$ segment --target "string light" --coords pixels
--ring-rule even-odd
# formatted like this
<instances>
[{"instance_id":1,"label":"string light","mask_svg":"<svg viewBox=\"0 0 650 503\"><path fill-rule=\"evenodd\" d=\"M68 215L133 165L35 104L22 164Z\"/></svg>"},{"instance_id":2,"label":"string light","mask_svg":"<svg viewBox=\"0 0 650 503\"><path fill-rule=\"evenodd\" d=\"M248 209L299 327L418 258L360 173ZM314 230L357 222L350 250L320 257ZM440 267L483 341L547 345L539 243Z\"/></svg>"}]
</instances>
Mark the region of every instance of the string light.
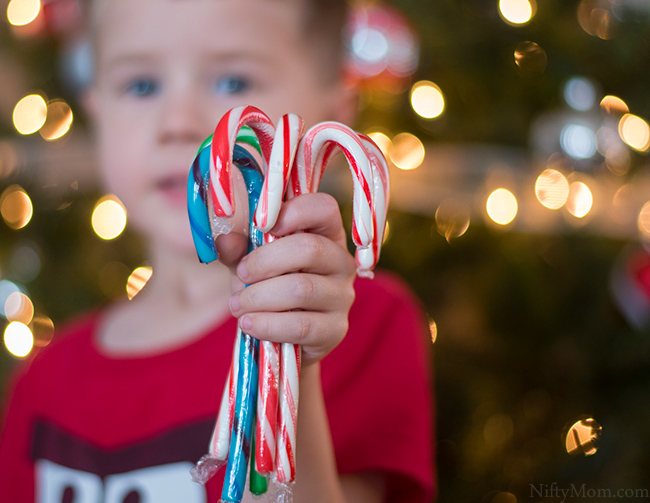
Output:
<instances>
[{"instance_id":1,"label":"string light","mask_svg":"<svg viewBox=\"0 0 650 503\"><path fill-rule=\"evenodd\" d=\"M389 157L390 153L390 150L392 146L392 141L387 135L382 132L377 131L373 131L368 133L368 135L377 145L383 153L385 157Z\"/></svg>"},{"instance_id":2,"label":"string light","mask_svg":"<svg viewBox=\"0 0 650 503\"><path fill-rule=\"evenodd\" d=\"M580 181L575 181L569 185L569 196L566 205L568 211L577 218L584 218L590 211L593 204L593 196L591 191L587 185Z\"/></svg>"},{"instance_id":3,"label":"string light","mask_svg":"<svg viewBox=\"0 0 650 503\"><path fill-rule=\"evenodd\" d=\"M487 199L486 206L487 214L491 220L500 225L506 225L512 222L516 216L518 211L518 205L516 197L508 190L504 188L498 188L491 193Z\"/></svg>"},{"instance_id":4,"label":"string light","mask_svg":"<svg viewBox=\"0 0 650 503\"><path fill-rule=\"evenodd\" d=\"M20 134L27 135L35 133L45 124L47 113L47 105L43 97L37 94L31 94L21 99L14 108L13 113L13 125Z\"/></svg>"},{"instance_id":5,"label":"string light","mask_svg":"<svg viewBox=\"0 0 650 503\"><path fill-rule=\"evenodd\" d=\"M536 8L536 2L533 0L499 0L499 13L504 21L509 24L516 26L523 25L529 22L535 14Z\"/></svg>"},{"instance_id":6,"label":"string light","mask_svg":"<svg viewBox=\"0 0 650 503\"><path fill-rule=\"evenodd\" d=\"M569 185L568 181L564 175L558 171L553 169L547 169L538 176L535 185L535 193L538 200L544 207L554 210L561 208L567 201L569 194Z\"/></svg>"},{"instance_id":7,"label":"string light","mask_svg":"<svg viewBox=\"0 0 650 503\"><path fill-rule=\"evenodd\" d=\"M431 119L439 117L443 113L445 106L445 101L442 92L438 86L432 82L428 81L419 81L413 85L410 99L413 110L420 116L427 119Z\"/></svg>"},{"instance_id":8,"label":"string light","mask_svg":"<svg viewBox=\"0 0 650 503\"><path fill-rule=\"evenodd\" d=\"M642 152L647 151L650 146L650 127L645 120L635 115L627 113L621 117L618 128L621 139L628 145L634 149Z\"/></svg>"},{"instance_id":9,"label":"string light","mask_svg":"<svg viewBox=\"0 0 650 503\"><path fill-rule=\"evenodd\" d=\"M33 208L31 200L25 191L19 185L11 185L4 190L0 196L0 214L7 225L11 228L16 230L25 227L31 220L33 213Z\"/></svg>"},{"instance_id":10,"label":"string light","mask_svg":"<svg viewBox=\"0 0 650 503\"><path fill-rule=\"evenodd\" d=\"M39 131L40 135L47 141L54 141L64 136L71 128L73 120L73 115L70 107L64 100L53 100L47 104L47 114L45 122Z\"/></svg>"},{"instance_id":11,"label":"string light","mask_svg":"<svg viewBox=\"0 0 650 503\"><path fill-rule=\"evenodd\" d=\"M14 26L23 26L32 22L38 15L41 9L41 4L40 0L11 0L7 7L7 18L10 24Z\"/></svg>"},{"instance_id":12,"label":"string light","mask_svg":"<svg viewBox=\"0 0 650 503\"><path fill-rule=\"evenodd\" d=\"M34 343L34 338L32 333L28 326L20 322L14 321L7 325L4 334L4 342L8 351L15 356L21 358L27 356L32 350Z\"/></svg>"},{"instance_id":13,"label":"string light","mask_svg":"<svg viewBox=\"0 0 650 503\"><path fill-rule=\"evenodd\" d=\"M101 198L97 203L93 211L91 221L93 229L100 238L106 240L110 240L119 236L125 228L127 220L126 210L117 197L113 195L108 195Z\"/></svg>"},{"instance_id":14,"label":"string light","mask_svg":"<svg viewBox=\"0 0 650 503\"><path fill-rule=\"evenodd\" d=\"M146 284L151 277L153 272L152 268L148 266L142 266L137 268L129 275L126 286L127 294L129 300L133 299L142 289Z\"/></svg>"},{"instance_id":15,"label":"string light","mask_svg":"<svg viewBox=\"0 0 650 503\"><path fill-rule=\"evenodd\" d=\"M602 429L598 423L592 417L575 422L568 430L565 441L565 445L566 451L570 454L583 454L587 456L595 454L597 451Z\"/></svg>"},{"instance_id":16,"label":"string light","mask_svg":"<svg viewBox=\"0 0 650 503\"><path fill-rule=\"evenodd\" d=\"M403 170L411 170L417 168L423 162L425 154L425 150L421 141L416 137L409 133L400 133L392 139L392 147L390 151L390 159L397 167Z\"/></svg>"}]
</instances>

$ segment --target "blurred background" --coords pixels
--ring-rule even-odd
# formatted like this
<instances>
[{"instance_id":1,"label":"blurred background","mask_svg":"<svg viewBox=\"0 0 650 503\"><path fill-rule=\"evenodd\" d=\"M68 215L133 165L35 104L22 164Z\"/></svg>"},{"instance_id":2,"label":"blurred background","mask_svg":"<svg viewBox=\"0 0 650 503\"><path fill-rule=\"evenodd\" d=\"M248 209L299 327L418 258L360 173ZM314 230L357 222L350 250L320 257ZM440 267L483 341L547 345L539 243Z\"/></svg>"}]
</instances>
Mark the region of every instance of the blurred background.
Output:
<instances>
[{"instance_id":1,"label":"blurred background","mask_svg":"<svg viewBox=\"0 0 650 503\"><path fill-rule=\"evenodd\" d=\"M619 500L647 500L650 487L650 436L645 428L650 422L650 150L650 0L398 0L356 4L348 27L349 73L363 89L359 130L371 134L389 157L393 188L387 238L380 265L404 275L422 300L429 318L437 410L438 501L506 503L521 501L560 501L556 488L583 488L583 500L597 501L598 490L623 491ZM0 326L5 340L0 349L0 392L18 362L56 337L56 327L74 315L122 296L135 296L151 274L139 240L129 230L121 203L99 187L89 134L76 95L89 77L89 60L81 29L78 0L3 0L0 33ZM335 193L350 191L334 174L329 183Z\"/></svg>"}]
</instances>

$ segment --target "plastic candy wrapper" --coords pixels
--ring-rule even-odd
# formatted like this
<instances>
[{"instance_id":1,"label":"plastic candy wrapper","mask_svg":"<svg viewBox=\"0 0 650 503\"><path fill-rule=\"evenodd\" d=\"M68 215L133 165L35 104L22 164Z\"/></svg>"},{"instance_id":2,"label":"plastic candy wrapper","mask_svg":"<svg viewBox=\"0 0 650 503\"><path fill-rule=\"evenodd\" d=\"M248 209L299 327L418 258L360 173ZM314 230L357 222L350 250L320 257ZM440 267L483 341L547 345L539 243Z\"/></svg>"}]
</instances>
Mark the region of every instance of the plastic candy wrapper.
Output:
<instances>
[{"instance_id":1,"label":"plastic candy wrapper","mask_svg":"<svg viewBox=\"0 0 650 503\"><path fill-rule=\"evenodd\" d=\"M324 169L335 152L341 151L348 162L353 180L353 212L352 237L356 247L357 274L370 277L378 260L385 227L389 188L388 168L380 150L372 140L339 123L327 122L316 125L303 135L303 120L295 114L287 114L281 118L276 129L270 119L256 107L242 106L231 110L219 121L214 134L202 144L192 165L188 181L188 213L197 254L201 262L208 263L218 259L215 240L219 235L233 231L236 221L235 208L239 203L233 183L234 164L244 179L248 195L248 230L249 251L273 240L270 230L275 225L283 200L317 191ZM253 494L284 503L292 503L296 471L295 458L301 350L299 346L259 341L239 331L233 353L233 359L223 392L216 424L207 453L191 472L195 481L205 483L220 467L227 466L221 501L232 503L241 501L246 486ZM263 166L261 170L253 154L239 144L245 144L257 151Z\"/></svg>"}]
</instances>

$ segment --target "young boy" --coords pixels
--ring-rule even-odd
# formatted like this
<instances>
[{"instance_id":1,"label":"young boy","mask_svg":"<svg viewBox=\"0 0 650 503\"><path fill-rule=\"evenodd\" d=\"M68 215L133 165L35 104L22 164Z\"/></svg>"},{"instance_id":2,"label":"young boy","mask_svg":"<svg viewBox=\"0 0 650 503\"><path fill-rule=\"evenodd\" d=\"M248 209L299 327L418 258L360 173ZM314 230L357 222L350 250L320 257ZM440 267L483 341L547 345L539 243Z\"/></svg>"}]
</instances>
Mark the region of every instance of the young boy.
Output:
<instances>
[{"instance_id":1,"label":"young boy","mask_svg":"<svg viewBox=\"0 0 650 503\"><path fill-rule=\"evenodd\" d=\"M302 195L284 204L273 234L283 237L241 258L236 235L219 238L220 262L204 266L196 258L186 214L186 182L190 164L199 146L227 110L242 103L257 106L275 120L288 111L301 115L308 126L327 119L350 123L354 112L354 93L343 85L336 52L326 40L338 2L284 0L97 0L92 9L96 75L86 101L96 129L102 171L107 189L119 196L129 211L130 223L144 235L154 275L135 300L121 302L84 318L58 335L57 341L35 356L16 379L0 448L0 494L3 502L217 502L224 473L217 474L205 487L190 481L189 470L207 449L228 367L237 323L253 337L303 345L294 502L424 502L432 500L431 402L422 315L416 302L400 282L383 273L373 280L355 280L355 263L346 249L346 238L336 202L325 194Z\"/></svg>"}]
</instances>

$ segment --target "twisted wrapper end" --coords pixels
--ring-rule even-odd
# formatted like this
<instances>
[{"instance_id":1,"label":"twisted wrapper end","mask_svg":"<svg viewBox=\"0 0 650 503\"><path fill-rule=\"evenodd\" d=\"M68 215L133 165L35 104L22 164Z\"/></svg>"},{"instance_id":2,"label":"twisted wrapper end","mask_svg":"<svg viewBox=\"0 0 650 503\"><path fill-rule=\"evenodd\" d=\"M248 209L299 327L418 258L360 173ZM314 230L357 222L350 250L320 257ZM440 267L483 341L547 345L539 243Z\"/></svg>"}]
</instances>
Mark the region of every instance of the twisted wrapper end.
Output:
<instances>
[{"instance_id":1,"label":"twisted wrapper end","mask_svg":"<svg viewBox=\"0 0 650 503\"><path fill-rule=\"evenodd\" d=\"M222 467L226 465L227 461L218 459L210 454L204 455L190 471L191 476L193 481L203 485L205 485L209 479L213 477Z\"/></svg>"}]
</instances>

